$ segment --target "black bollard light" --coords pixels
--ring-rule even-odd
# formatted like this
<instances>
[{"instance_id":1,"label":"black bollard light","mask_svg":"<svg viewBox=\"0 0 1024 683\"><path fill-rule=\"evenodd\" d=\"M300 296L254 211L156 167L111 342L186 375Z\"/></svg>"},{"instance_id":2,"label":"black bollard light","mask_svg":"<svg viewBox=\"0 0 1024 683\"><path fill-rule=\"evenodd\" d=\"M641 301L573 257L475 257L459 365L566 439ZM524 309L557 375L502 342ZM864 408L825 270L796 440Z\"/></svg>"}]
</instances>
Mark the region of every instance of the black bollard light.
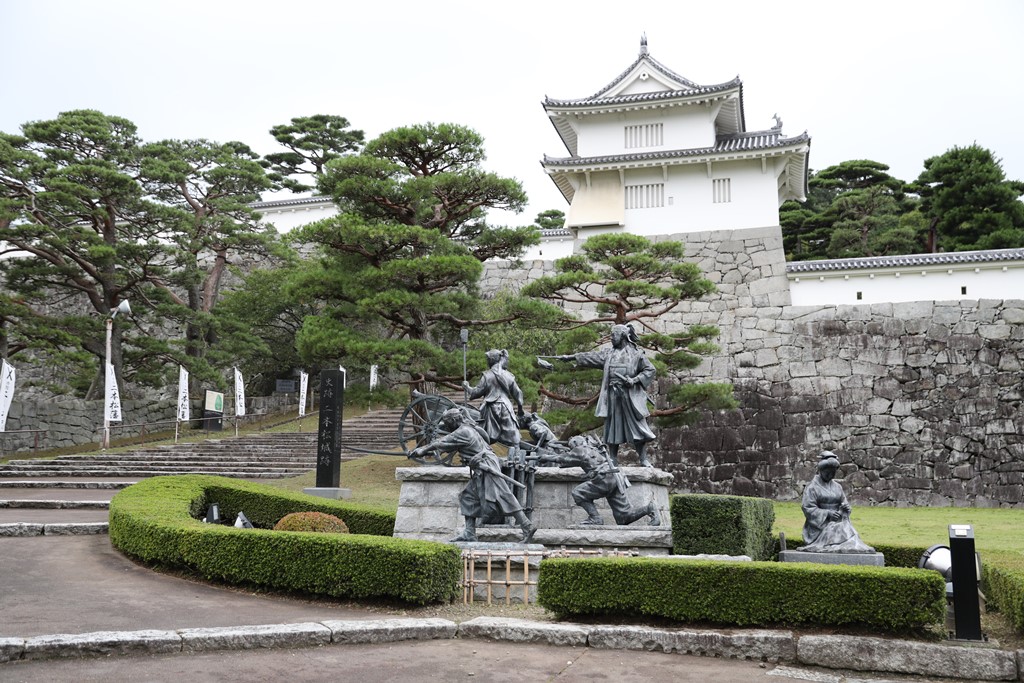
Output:
<instances>
[{"instance_id":1,"label":"black bollard light","mask_svg":"<svg viewBox=\"0 0 1024 683\"><path fill-rule=\"evenodd\" d=\"M972 525L949 525L949 543L953 592L953 602L956 640L985 641L981 630L978 564Z\"/></svg>"}]
</instances>

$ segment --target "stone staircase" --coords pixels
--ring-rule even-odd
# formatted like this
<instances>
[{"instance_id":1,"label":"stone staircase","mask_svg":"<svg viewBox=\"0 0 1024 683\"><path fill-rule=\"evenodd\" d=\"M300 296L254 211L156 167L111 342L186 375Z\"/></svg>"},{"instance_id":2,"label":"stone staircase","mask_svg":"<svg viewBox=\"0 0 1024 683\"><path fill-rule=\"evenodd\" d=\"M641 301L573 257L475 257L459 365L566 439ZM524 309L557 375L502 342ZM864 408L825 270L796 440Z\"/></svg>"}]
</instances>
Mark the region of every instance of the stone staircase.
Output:
<instances>
[{"instance_id":1,"label":"stone staircase","mask_svg":"<svg viewBox=\"0 0 1024 683\"><path fill-rule=\"evenodd\" d=\"M279 432L213 439L197 443L154 446L125 452L62 456L52 459L18 459L0 465L0 536L68 535L106 533L109 502L119 490L144 477L179 474L210 474L255 480L295 476L315 469L316 432ZM372 411L344 422L342 428L342 445L373 451L399 451L398 425L403 409ZM343 450L342 460L362 457L363 453Z\"/></svg>"}]
</instances>

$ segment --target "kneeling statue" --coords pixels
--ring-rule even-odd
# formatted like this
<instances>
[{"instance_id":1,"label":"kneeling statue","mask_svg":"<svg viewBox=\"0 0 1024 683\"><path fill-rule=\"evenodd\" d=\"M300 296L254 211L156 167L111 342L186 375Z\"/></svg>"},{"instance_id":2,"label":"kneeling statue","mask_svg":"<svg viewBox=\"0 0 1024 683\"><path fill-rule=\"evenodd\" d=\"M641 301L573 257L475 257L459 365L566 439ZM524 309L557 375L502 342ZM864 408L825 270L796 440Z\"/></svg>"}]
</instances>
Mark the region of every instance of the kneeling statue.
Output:
<instances>
[{"instance_id":1,"label":"kneeling statue","mask_svg":"<svg viewBox=\"0 0 1024 683\"><path fill-rule=\"evenodd\" d=\"M818 473L803 491L802 507L805 517L803 532L804 546L799 550L808 552L874 553L875 549L862 542L850 520L852 508L842 488L834 479L839 467L838 457L830 451L823 451L819 457Z\"/></svg>"},{"instance_id":2,"label":"kneeling statue","mask_svg":"<svg viewBox=\"0 0 1024 683\"><path fill-rule=\"evenodd\" d=\"M452 540L458 542L477 542L476 530L477 520L508 516L514 517L524 534L522 543L530 543L537 528L531 523L517 498L510 488L510 484L522 488L522 484L502 473L500 461L487 442L486 431L468 422L459 408L450 408L441 415L441 422L448 433L428 444L414 449L409 457L421 457L432 451L458 451L470 467L471 476L459 498L460 510L465 519L465 526L461 534Z\"/></svg>"},{"instance_id":3,"label":"kneeling statue","mask_svg":"<svg viewBox=\"0 0 1024 683\"><path fill-rule=\"evenodd\" d=\"M541 453L539 464L552 464L562 467L580 467L590 477L572 490L573 500L589 515L582 525L603 525L604 521L597 510L595 502L603 498L608 500L616 525L627 525L645 516L649 518L649 525L658 527L661 523L659 512L653 501L641 508L634 507L629 501L625 492L630 485L629 481L619 470L601 444L582 436L573 436L568 443L569 451Z\"/></svg>"}]
</instances>

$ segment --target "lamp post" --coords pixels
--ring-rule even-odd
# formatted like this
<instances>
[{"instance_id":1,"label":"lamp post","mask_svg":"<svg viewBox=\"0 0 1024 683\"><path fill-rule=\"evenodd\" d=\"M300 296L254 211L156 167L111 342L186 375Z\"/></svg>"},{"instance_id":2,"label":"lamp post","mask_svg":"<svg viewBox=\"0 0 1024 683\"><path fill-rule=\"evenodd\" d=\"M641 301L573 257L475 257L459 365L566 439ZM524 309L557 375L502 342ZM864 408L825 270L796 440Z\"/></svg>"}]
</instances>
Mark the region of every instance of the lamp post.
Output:
<instances>
[{"instance_id":1,"label":"lamp post","mask_svg":"<svg viewBox=\"0 0 1024 683\"><path fill-rule=\"evenodd\" d=\"M116 376L112 377L106 373L106 369L110 366L111 360L112 334L113 322L118 313L129 314L131 313L129 302L123 299L106 320L106 335L105 364L104 371L105 381L104 402L109 401L110 392L110 388L107 382L112 381L116 381ZM104 411L104 427L102 447L104 450L110 447L109 409L105 404Z\"/></svg>"}]
</instances>

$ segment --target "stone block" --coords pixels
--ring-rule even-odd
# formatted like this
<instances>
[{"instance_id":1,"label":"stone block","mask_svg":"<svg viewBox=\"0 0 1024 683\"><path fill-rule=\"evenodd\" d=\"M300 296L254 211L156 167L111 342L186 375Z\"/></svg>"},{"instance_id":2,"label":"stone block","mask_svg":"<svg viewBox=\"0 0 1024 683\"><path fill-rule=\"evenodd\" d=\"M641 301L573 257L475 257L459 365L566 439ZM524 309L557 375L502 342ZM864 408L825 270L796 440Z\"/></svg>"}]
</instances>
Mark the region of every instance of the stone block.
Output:
<instances>
[{"instance_id":1,"label":"stone block","mask_svg":"<svg viewBox=\"0 0 1024 683\"><path fill-rule=\"evenodd\" d=\"M108 631L77 634L60 634L31 637L26 639L23 658L27 660L119 655L160 654L181 652L181 638L175 631L147 630L139 631Z\"/></svg>"},{"instance_id":2,"label":"stone block","mask_svg":"<svg viewBox=\"0 0 1024 683\"><path fill-rule=\"evenodd\" d=\"M946 645L889 639L849 636L808 635L800 637L797 643L797 660L802 664L860 671L888 672L981 681L1016 680L1018 675L1015 653L992 648Z\"/></svg>"},{"instance_id":3,"label":"stone block","mask_svg":"<svg viewBox=\"0 0 1024 683\"><path fill-rule=\"evenodd\" d=\"M52 523L44 525L43 534L49 536L88 535L108 533L109 524L106 522L94 522L92 523Z\"/></svg>"},{"instance_id":4,"label":"stone block","mask_svg":"<svg viewBox=\"0 0 1024 683\"><path fill-rule=\"evenodd\" d=\"M225 650L243 650L269 648L306 647L325 645L331 643L332 630L320 623L308 622L309 623L256 625L229 627L179 629L183 651L190 652Z\"/></svg>"},{"instance_id":5,"label":"stone block","mask_svg":"<svg viewBox=\"0 0 1024 683\"><path fill-rule=\"evenodd\" d=\"M0 663L4 663L21 659L24 653L25 645L24 639L18 638L0 637Z\"/></svg>"},{"instance_id":6,"label":"stone block","mask_svg":"<svg viewBox=\"0 0 1024 683\"><path fill-rule=\"evenodd\" d=\"M779 552L779 562L805 562L819 564L842 565L884 566L884 555L880 553L843 553L821 552L805 552L797 550L788 550Z\"/></svg>"},{"instance_id":7,"label":"stone block","mask_svg":"<svg viewBox=\"0 0 1024 683\"><path fill-rule=\"evenodd\" d=\"M44 525L39 523L4 523L0 525L0 537L8 536L9 537L15 537L38 536L43 535L44 529Z\"/></svg>"},{"instance_id":8,"label":"stone block","mask_svg":"<svg viewBox=\"0 0 1024 683\"><path fill-rule=\"evenodd\" d=\"M486 617L478 617L462 623L458 627L459 638L473 638L520 643L542 643L550 645L580 647L587 645L590 627L576 624L536 622L522 619Z\"/></svg>"},{"instance_id":9,"label":"stone block","mask_svg":"<svg viewBox=\"0 0 1024 683\"><path fill-rule=\"evenodd\" d=\"M637 626L593 626L590 632L589 645L596 648L656 651L671 653L769 661L794 661L796 654L796 642L792 632L768 630L706 631L671 630Z\"/></svg>"},{"instance_id":10,"label":"stone block","mask_svg":"<svg viewBox=\"0 0 1024 683\"><path fill-rule=\"evenodd\" d=\"M400 492L399 505L412 506L421 506L426 504L426 500L427 485L422 482L409 481L402 484Z\"/></svg>"},{"instance_id":11,"label":"stone block","mask_svg":"<svg viewBox=\"0 0 1024 683\"><path fill-rule=\"evenodd\" d=\"M448 620L436 618L420 619L399 619L348 621L328 620L320 623L331 631L331 642L335 644L364 644L385 643L414 640L454 639L458 630L458 624Z\"/></svg>"}]
</instances>

